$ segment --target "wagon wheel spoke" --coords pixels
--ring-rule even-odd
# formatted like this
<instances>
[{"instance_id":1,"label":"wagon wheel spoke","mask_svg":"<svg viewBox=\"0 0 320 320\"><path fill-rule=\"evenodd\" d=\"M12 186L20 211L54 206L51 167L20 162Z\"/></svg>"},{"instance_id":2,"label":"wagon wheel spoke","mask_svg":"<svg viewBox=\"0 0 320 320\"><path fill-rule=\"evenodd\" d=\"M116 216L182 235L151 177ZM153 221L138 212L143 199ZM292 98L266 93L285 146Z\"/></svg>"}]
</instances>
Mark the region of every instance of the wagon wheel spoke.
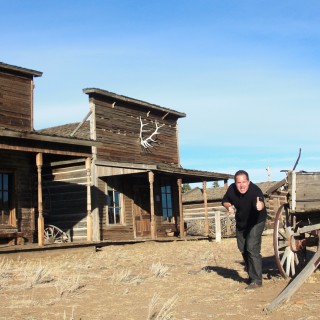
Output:
<instances>
[{"instance_id":1,"label":"wagon wheel spoke","mask_svg":"<svg viewBox=\"0 0 320 320\"><path fill-rule=\"evenodd\" d=\"M276 263L280 273L284 278L291 277L295 276L298 271L301 270L304 263L304 259L305 251L304 249L294 252L290 246L290 241L294 241L293 237L294 231L290 220L290 216L287 207L283 205L279 209L276 215L275 220L274 226L273 241Z\"/></svg>"},{"instance_id":2,"label":"wagon wheel spoke","mask_svg":"<svg viewBox=\"0 0 320 320\"><path fill-rule=\"evenodd\" d=\"M44 240L46 244L59 243L70 242L70 238L68 234L57 227L53 225L47 225L44 230Z\"/></svg>"}]
</instances>

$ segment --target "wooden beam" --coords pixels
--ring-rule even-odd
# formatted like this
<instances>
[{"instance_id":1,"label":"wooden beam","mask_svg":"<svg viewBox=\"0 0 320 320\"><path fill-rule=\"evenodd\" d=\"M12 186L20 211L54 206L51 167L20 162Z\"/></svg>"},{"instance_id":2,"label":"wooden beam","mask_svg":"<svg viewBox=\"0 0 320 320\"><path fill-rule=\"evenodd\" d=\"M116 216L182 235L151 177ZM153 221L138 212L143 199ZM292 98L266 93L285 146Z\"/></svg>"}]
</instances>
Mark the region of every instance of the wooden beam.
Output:
<instances>
[{"instance_id":1,"label":"wooden beam","mask_svg":"<svg viewBox=\"0 0 320 320\"><path fill-rule=\"evenodd\" d=\"M91 208L91 158L88 157L86 160L86 166L87 186L87 241L92 242L93 240L93 220Z\"/></svg>"},{"instance_id":2,"label":"wooden beam","mask_svg":"<svg viewBox=\"0 0 320 320\"><path fill-rule=\"evenodd\" d=\"M313 257L303 269L288 285L265 309L266 313L270 313L282 304L289 300L290 298L294 293L305 281L316 269L320 264L320 248L319 248Z\"/></svg>"},{"instance_id":3,"label":"wooden beam","mask_svg":"<svg viewBox=\"0 0 320 320\"><path fill-rule=\"evenodd\" d=\"M89 117L91 115L92 111L90 110L83 120L82 121L82 122L78 124L78 125L75 129L70 135L71 137L74 136L74 135L85 122Z\"/></svg>"},{"instance_id":4,"label":"wooden beam","mask_svg":"<svg viewBox=\"0 0 320 320\"><path fill-rule=\"evenodd\" d=\"M179 198L179 217L180 225L179 223L180 238L184 238L184 218L183 213L182 196L182 179L177 179L178 190Z\"/></svg>"},{"instance_id":5,"label":"wooden beam","mask_svg":"<svg viewBox=\"0 0 320 320\"><path fill-rule=\"evenodd\" d=\"M209 224L208 213L207 196L207 191L206 187L207 185L206 181L203 181L202 183L203 187L203 191L204 205L205 221L204 224L204 228L205 236L209 236Z\"/></svg>"},{"instance_id":6,"label":"wooden beam","mask_svg":"<svg viewBox=\"0 0 320 320\"><path fill-rule=\"evenodd\" d=\"M36 156L36 162L38 177L38 244L40 247L44 246L44 222L43 211L42 190L42 172L43 158L43 154L39 152Z\"/></svg>"},{"instance_id":7,"label":"wooden beam","mask_svg":"<svg viewBox=\"0 0 320 320\"><path fill-rule=\"evenodd\" d=\"M154 173L151 171L149 171L148 173L150 192L150 204L151 222L151 239L154 240L157 238L156 229L156 223L154 205L154 192L153 188L154 180Z\"/></svg>"},{"instance_id":8,"label":"wooden beam","mask_svg":"<svg viewBox=\"0 0 320 320\"><path fill-rule=\"evenodd\" d=\"M44 153L51 154L65 155L82 157L86 157L92 154L90 153L79 152L69 151L55 150L51 149L33 148L26 147L20 146L13 146L5 144L0 144L0 149L11 150L21 151L32 152Z\"/></svg>"}]
</instances>

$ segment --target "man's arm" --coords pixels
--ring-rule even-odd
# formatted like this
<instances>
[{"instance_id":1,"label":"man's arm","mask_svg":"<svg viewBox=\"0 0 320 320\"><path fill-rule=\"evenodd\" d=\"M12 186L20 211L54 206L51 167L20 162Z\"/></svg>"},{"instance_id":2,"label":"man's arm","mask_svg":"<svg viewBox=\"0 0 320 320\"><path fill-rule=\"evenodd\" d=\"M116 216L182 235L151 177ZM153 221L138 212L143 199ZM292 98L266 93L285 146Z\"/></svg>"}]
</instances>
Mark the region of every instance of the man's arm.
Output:
<instances>
[{"instance_id":1,"label":"man's arm","mask_svg":"<svg viewBox=\"0 0 320 320\"><path fill-rule=\"evenodd\" d=\"M222 205L227 209L230 214L235 214L235 209L233 205L229 202L223 202Z\"/></svg>"}]
</instances>

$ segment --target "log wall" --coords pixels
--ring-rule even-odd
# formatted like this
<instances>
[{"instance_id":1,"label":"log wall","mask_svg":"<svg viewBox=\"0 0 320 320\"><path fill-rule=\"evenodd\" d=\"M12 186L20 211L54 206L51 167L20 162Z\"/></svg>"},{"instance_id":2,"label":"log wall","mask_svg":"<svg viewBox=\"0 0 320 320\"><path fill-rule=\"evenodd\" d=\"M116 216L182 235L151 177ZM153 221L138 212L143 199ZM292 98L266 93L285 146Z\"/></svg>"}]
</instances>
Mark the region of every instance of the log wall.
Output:
<instances>
[{"instance_id":1,"label":"log wall","mask_svg":"<svg viewBox=\"0 0 320 320\"><path fill-rule=\"evenodd\" d=\"M70 235L72 241L85 241L87 238L87 187L85 161L73 164L64 164L51 166L43 168L43 211L45 223L54 225Z\"/></svg>"}]
</instances>

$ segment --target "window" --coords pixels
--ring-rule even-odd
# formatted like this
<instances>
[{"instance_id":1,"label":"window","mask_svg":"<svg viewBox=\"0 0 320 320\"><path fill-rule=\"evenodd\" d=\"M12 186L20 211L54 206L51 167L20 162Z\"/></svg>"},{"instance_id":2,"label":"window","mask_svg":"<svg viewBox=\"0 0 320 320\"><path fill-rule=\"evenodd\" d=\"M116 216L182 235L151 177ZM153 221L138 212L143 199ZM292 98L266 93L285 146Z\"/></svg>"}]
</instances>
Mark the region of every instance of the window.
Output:
<instances>
[{"instance_id":1,"label":"window","mask_svg":"<svg viewBox=\"0 0 320 320\"><path fill-rule=\"evenodd\" d=\"M107 195L107 199L108 219L108 224L115 225L113 224L118 224L122 223L121 218L121 208L120 193L114 189L112 188L108 188Z\"/></svg>"},{"instance_id":2,"label":"window","mask_svg":"<svg viewBox=\"0 0 320 320\"><path fill-rule=\"evenodd\" d=\"M9 224L10 220L10 209L9 200L11 185L11 175L7 173L0 173L0 215L1 213L0 220L0 224Z\"/></svg>"},{"instance_id":3,"label":"window","mask_svg":"<svg viewBox=\"0 0 320 320\"><path fill-rule=\"evenodd\" d=\"M166 183L161 186L162 210L162 215L164 220L172 221L171 220L173 214L172 203L172 192L171 185L168 183Z\"/></svg>"}]
</instances>

